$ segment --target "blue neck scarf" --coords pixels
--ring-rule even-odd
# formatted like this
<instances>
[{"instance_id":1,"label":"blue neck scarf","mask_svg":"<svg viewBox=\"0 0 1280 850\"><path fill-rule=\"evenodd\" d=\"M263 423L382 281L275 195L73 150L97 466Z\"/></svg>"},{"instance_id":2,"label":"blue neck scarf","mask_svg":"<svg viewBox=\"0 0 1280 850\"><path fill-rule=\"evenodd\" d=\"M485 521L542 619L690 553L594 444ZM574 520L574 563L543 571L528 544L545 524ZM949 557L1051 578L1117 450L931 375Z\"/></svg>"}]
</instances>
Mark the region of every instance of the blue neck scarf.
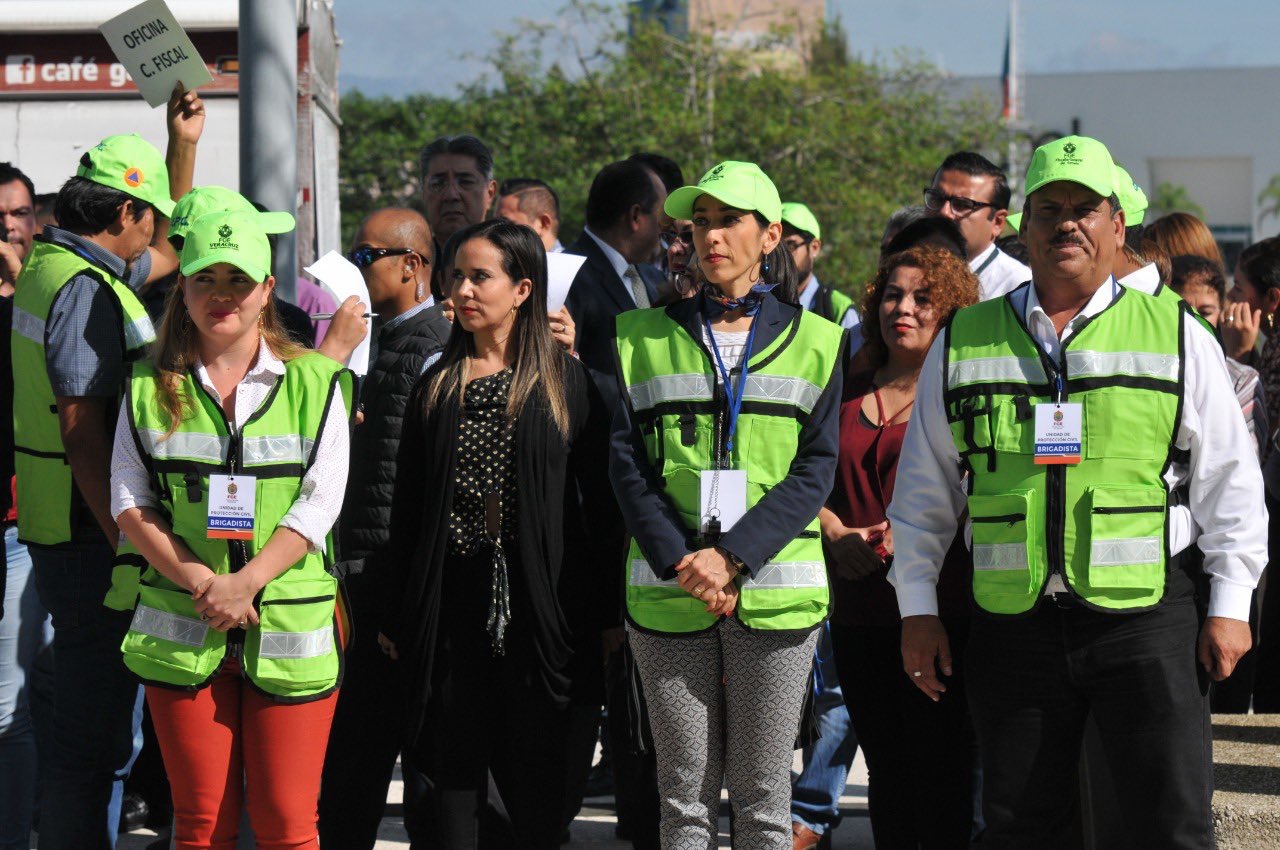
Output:
<instances>
[{"instance_id":1,"label":"blue neck scarf","mask_svg":"<svg viewBox=\"0 0 1280 850\"><path fill-rule=\"evenodd\" d=\"M762 283L753 286L748 294L739 298L732 298L724 294L713 285L709 284L702 286L701 293L703 297L702 308L704 315L711 320L726 312L743 308L745 316L753 316L757 314L765 295L772 291L778 284Z\"/></svg>"}]
</instances>

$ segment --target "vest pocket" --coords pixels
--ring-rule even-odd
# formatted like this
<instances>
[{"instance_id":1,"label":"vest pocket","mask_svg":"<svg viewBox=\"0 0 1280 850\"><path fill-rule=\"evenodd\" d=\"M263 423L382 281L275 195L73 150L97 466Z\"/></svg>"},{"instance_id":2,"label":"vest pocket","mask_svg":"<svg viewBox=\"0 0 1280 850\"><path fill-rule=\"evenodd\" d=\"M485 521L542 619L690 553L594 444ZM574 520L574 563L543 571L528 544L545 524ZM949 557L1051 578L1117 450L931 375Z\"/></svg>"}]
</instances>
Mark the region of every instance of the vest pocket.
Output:
<instances>
[{"instance_id":1,"label":"vest pocket","mask_svg":"<svg viewBox=\"0 0 1280 850\"><path fill-rule=\"evenodd\" d=\"M269 692L290 695L327 690L336 682L339 669L339 652L334 625L336 613L336 581L330 576L315 578L277 579L268 584L259 607L260 624L248 632L245 652L246 670L255 683Z\"/></svg>"},{"instance_id":2,"label":"vest pocket","mask_svg":"<svg viewBox=\"0 0 1280 850\"><path fill-rule=\"evenodd\" d=\"M1038 547L1031 545L1031 524L1036 520L1034 491L1019 491L1005 494L970 496L968 502L972 532L974 572L973 577L975 598L981 603L985 597L1007 595L1023 597L1035 591L1043 580L1043 568Z\"/></svg>"},{"instance_id":3,"label":"vest pocket","mask_svg":"<svg viewBox=\"0 0 1280 850\"><path fill-rule=\"evenodd\" d=\"M1092 587L1123 588L1154 590L1162 588L1165 568L1165 518L1168 493L1161 487L1099 487L1088 490L1090 509L1090 554L1087 583Z\"/></svg>"},{"instance_id":4,"label":"vest pocket","mask_svg":"<svg viewBox=\"0 0 1280 850\"><path fill-rule=\"evenodd\" d=\"M189 687L202 683L216 671L224 656L225 636L213 630L195 611L195 603L188 592L141 584L132 622L121 646L126 666L142 679Z\"/></svg>"}]
</instances>

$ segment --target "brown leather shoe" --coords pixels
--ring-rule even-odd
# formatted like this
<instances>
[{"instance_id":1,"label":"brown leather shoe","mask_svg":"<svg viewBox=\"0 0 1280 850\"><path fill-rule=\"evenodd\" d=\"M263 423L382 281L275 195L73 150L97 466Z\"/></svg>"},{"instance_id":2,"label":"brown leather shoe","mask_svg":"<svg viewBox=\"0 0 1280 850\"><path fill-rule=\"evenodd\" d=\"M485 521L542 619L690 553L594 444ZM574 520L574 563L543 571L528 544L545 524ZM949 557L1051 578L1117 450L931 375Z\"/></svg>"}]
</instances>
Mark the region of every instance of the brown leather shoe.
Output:
<instances>
[{"instance_id":1,"label":"brown leather shoe","mask_svg":"<svg viewBox=\"0 0 1280 850\"><path fill-rule=\"evenodd\" d=\"M800 823L792 821L792 850L816 850L822 838L821 834L817 833Z\"/></svg>"}]
</instances>

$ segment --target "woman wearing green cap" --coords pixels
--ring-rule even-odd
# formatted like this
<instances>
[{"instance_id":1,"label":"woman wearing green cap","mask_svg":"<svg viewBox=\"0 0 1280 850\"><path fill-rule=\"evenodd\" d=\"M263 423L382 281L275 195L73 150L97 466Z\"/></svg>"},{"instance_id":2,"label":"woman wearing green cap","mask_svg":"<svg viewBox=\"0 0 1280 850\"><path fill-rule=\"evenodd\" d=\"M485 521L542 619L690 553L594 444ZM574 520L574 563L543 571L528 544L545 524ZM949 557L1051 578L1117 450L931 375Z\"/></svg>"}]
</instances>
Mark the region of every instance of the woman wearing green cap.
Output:
<instances>
[{"instance_id":1,"label":"woman wearing green cap","mask_svg":"<svg viewBox=\"0 0 1280 850\"><path fill-rule=\"evenodd\" d=\"M616 347L622 398L612 436L610 474L633 540L625 564L628 631L648 702L658 761L662 845L666 848L711 846L716 837L719 788L727 781L739 847L790 848L790 766L819 626L827 616L829 594L816 517L832 487L838 446L838 417L845 338L843 329L776 296L780 285L794 290L794 267L782 243L781 204L775 185L754 163L724 162L667 198L667 215L694 221L694 247L706 283L697 297L662 308L629 312L618 316Z\"/></svg>"},{"instance_id":2,"label":"woman wearing green cap","mask_svg":"<svg viewBox=\"0 0 1280 850\"><path fill-rule=\"evenodd\" d=\"M193 220L185 234L178 285L170 291L152 360L135 365L118 421L112 466L112 513L127 538L119 548L111 604L135 609L123 647L125 664L143 681L174 796L176 847L234 848L243 804L250 810L258 848L317 848L316 815L321 769L340 678L343 636L329 534L340 509L347 471L350 374L329 359L296 346L281 328L272 304L271 249L259 214L217 212Z\"/></svg>"}]
</instances>

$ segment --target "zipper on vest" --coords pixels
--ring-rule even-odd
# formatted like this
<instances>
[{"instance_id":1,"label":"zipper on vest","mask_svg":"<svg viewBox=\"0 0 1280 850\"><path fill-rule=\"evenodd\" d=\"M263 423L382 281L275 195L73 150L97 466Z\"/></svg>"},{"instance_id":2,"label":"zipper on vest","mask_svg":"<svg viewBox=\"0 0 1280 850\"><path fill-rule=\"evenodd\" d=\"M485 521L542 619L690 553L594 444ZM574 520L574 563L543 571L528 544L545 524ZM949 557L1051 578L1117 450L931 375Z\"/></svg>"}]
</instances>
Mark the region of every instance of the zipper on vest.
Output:
<instances>
[{"instance_id":1,"label":"zipper on vest","mask_svg":"<svg viewBox=\"0 0 1280 850\"><path fill-rule=\"evenodd\" d=\"M1048 575L1046 581L1057 574L1066 585L1064 545L1066 514L1066 496L1065 465L1055 464L1048 466L1046 474L1046 522ZM1052 361L1039 345L1035 343L1040 353L1047 372L1054 380L1057 401L1061 403L1067 399L1067 382L1065 372L1065 343L1062 347L1063 363L1061 367Z\"/></svg>"},{"instance_id":2,"label":"zipper on vest","mask_svg":"<svg viewBox=\"0 0 1280 850\"><path fill-rule=\"evenodd\" d=\"M1092 513L1101 515L1151 513L1164 511L1165 507L1160 505L1149 505L1147 506L1093 507Z\"/></svg>"},{"instance_id":3,"label":"zipper on vest","mask_svg":"<svg viewBox=\"0 0 1280 850\"><path fill-rule=\"evenodd\" d=\"M1009 514L986 517L971 516L971 521L982 523L1006 523L1011 526L1017 523L1026 521L1026 513Z\"/></svg>"}]
</instances>

